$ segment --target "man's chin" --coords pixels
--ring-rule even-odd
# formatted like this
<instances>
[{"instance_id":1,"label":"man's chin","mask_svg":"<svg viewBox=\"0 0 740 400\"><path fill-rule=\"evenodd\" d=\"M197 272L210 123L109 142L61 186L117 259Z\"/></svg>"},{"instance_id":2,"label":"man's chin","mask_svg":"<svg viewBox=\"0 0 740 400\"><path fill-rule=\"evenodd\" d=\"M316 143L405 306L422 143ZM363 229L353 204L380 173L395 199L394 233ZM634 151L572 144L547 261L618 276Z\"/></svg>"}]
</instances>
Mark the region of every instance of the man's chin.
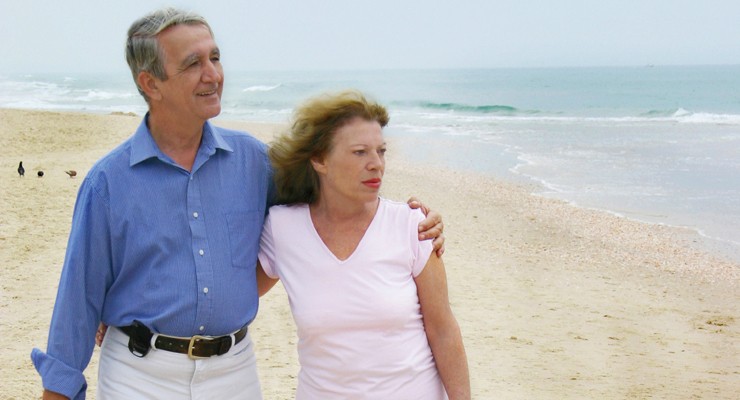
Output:
<instances>
[{"instance_id":1,"label":"man's chin","mask_svg":"<svg viewBox=\"0 0 740 400\"><path fill-rule=\"evenodd\" d=\"M219 115L221 111L221 107L220 104L217 106L212 106L205 110L204 116L208 119L214 118Z\"/></svg>"}]
</instances>

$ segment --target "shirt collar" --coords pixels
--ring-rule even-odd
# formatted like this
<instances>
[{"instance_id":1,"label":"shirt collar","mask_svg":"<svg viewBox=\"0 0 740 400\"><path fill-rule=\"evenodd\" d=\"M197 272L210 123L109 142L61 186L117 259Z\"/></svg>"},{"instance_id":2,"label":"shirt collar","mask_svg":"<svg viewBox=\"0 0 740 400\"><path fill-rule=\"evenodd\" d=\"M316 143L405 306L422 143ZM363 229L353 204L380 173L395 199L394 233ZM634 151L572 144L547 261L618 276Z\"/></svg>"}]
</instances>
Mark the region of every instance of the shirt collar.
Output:
<instances>
[{"instance_id":1,"label":"shirt collar","mask_svg":"<svg viewBox=\"0 0 740 400\"><path fill-rule=\"evenodd\" d=\"M150 158L163 158L164 154L160 151L149 130L147 124L149 113L147 113L134 134L131 143L130 167ZM210 122L206 121L203 127L203 136L198 153L204 151L209 155L215 154L216 149L221 149L229 152L233 152L232 148L224 139L220 133Z\"/></svg>"}]
</instances>

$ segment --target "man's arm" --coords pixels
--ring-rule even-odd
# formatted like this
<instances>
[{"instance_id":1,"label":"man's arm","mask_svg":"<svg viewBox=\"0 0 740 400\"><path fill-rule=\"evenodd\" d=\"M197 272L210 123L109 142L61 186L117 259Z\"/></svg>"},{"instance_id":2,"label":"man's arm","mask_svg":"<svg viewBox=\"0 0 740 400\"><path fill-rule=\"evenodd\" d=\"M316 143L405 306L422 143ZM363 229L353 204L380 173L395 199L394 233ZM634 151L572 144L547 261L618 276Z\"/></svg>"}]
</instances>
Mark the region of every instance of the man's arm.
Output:
<instances>
[{"instance_id":1,"label":"man's arm","mask_svg":"<svg viewBox=\"0 0 740 400\"><path fill-rule=\"evenodd\" d=\"M107 204L93 187L87 179L81 187L75 206L69 239L50 327L46 352L34 348L30 356L34 365L41 376L43 385L46 390L44 396L62 395L71 398L79 396L86 390L87 385L82 371L87 367L94 348L94 337L99 321L105 293L106 281L110 278L111 270L110 265L111 255Z\"/></svg>"},{"instance_id":2,"label":"man's arm","mask_svg":"<svg viewBox=\"0 0 740 400\"><path fill-rule=\"evenodd\" d=\"M267 275L262 267L261 263L258 261L256 268L257 268L256 272L257 280L258 293L261 298L265 294L277 283L279 279L275 279L271 278Z\"/></svg>"}]
</instances>

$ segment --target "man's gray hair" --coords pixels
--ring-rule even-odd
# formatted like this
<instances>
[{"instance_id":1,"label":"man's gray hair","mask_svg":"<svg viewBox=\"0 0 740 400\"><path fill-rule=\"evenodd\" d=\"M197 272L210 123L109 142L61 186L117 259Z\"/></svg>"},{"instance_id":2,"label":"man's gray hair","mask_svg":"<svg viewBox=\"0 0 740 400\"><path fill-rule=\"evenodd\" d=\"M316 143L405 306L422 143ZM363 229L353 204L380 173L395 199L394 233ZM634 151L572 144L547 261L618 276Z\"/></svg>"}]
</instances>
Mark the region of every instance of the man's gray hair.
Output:
<instances>
[{"instance_id":1,"label":"man's gray hair","mask_svg":"<svg viewBox=\"0 0 740 400\"><path fill-rule=\"evenodd\" d=\"M204 17L192 12L168 7L156 10L134 22L129 29L126 43L125 56L138 90L141 95L148 101L147 97L139 85L137 79L140 72L147 72L161 80L166 80L167 78L160 46L156 36L161 32L170 27L182 24L201 24L207 27L213 37L213 32Z\"/></svg>"}]
</instances>

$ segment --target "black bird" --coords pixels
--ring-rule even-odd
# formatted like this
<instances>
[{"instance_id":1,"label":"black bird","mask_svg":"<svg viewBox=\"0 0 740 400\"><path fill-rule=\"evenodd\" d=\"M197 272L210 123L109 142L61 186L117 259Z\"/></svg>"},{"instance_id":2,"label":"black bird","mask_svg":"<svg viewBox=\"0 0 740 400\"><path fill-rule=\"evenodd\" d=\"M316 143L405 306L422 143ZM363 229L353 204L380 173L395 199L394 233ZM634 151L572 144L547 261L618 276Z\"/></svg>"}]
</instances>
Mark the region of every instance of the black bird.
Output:
<instances>
[{"instance_id":1,"label":"black bird","mask_svg":"<svg viewBox=\"0 0 740 400\"><path fill-rule=\"evenodd\" d=\"M20 176L23 177L25 173L25 170L22 164L22 161L21 161L18 166L17 170Z\"/></svg>"}]
</instances>

